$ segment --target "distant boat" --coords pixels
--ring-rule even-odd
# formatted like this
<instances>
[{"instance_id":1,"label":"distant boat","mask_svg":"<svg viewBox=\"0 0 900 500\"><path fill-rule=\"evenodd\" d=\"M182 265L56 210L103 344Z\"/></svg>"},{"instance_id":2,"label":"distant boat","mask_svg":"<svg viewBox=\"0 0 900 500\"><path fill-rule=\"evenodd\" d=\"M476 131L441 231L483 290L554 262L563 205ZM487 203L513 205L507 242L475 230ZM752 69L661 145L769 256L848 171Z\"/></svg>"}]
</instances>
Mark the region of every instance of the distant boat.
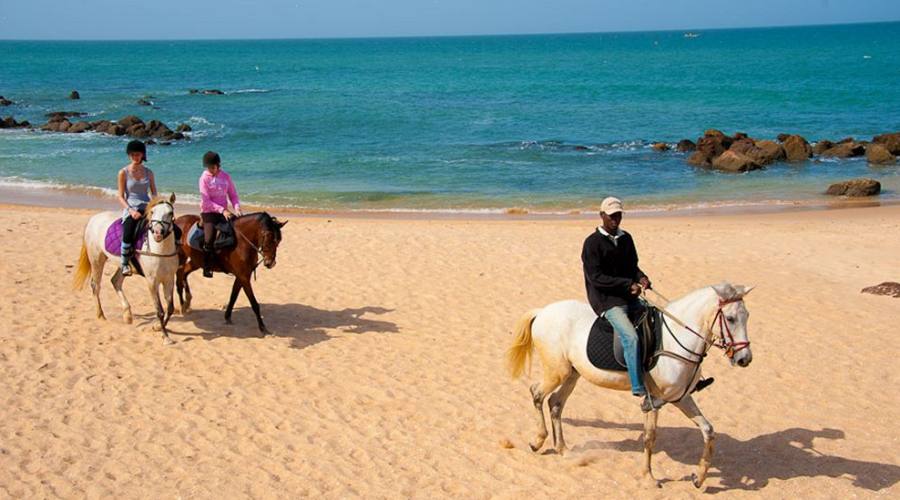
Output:
<instances>
[{"instance_id":1,"label":"distant boat","mask_svg":"<svg viewBox=\"0 0 900 500\"><path fill-rule=\"evenodd\" d=\"M685 32L683 36L686 38L697 38L701 36L701 34L700 33L690 32Z\"/></svg>"}]
</instances>

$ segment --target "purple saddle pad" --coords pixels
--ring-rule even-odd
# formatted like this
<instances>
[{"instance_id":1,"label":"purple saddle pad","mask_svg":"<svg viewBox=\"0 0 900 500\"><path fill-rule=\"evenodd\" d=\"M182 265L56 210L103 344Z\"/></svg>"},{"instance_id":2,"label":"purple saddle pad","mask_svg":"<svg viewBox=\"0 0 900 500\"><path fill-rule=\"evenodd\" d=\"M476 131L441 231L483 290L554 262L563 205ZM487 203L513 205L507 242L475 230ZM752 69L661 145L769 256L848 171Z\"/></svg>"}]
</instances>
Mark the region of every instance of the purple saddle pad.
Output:
<instances>
[{"instance_id":1,"label":"purple saddle pad","mask_svg":"<svg viewBox=\"0 0 900 500\"><path fill-rule=\"evenodd\" d=\"M109 227L106 233L105 240L105 248L108 253L118 256L121 256L121 246L123 230L123 225L121 219L117 218ZM139 231L133 248L138 249L142 247L146 234L146 230Z\"/></svg>"}]
</instances>

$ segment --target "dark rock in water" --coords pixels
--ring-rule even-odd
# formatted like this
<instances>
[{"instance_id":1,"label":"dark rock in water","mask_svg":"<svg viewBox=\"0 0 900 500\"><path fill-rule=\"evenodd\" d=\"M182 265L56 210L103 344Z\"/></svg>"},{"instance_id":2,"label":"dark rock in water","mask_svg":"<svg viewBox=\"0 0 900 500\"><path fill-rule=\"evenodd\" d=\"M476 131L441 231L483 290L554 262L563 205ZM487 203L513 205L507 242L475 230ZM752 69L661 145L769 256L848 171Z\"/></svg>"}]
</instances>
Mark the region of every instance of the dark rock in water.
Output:
<instances>
[{"instance_id":1,"label":"dark rock in water","mask_svg":"<svg viewBox=\"0 0 900 500\"><path fill-rule=\"evenodd\" d=\"M733 140L732 138L727 136L722 132L716 129L709 129L704 132L704 138L713 138L717 140L723 147L723 151L729 148Z\"/></svg>"},{"instance_id":2,"label":"dark rock in water","mask_svg":"<svg viewBox=\"0 0 900 500\"><path fill-rule=\"evenodd\" d=\"M727 150L712 161L712 166L717 169L728 172L745 172L762 168L762 166L751 158L742 154L731 150Z\"/></svg>"},{"instance_id":3,"label":"dark rock in water","mask_svg":"<svg viewBox=\"0 0 900 500\"><path fill-rule=\"evenodd\" d=\"M188 132L192 131L192 128L187 124L183 123L179 125L178 125L176 129L176 132Z\"/></svg>"},{"instance_id":4,"label":"dark rock in water","mask_svg":"<svg viewBox=\"0 0 900 500\"><path fill-rule=\"evenodd\" d=\"M8 106L16 103L12 102L14 101L9 100L2 96L0 96L0 106Z\"/></svg>"},{"instance_id":5,"label":"dark rock in water","mask_svg":"<svg viewBox=\"0 0 900 500\"><path fill-rule=\"evenodd\" d=\"M153 139L150 139L146 141L144 141L146 146L147 145L154 145L158 143Z\"/></svg>"},{"instance_id":6,"label":"dark rock in water","mask_svg":"<svg viewBox=\"0 0 900 500\"><path fill-rule=\"evenodd\" d=\"M852 142L841 142L821 153L822 156L831 157L844 158L857 157L865 154L865 147L858 143L850 141Z\"/></svg>"},{"instance_id":7,"label":"dark rock in water","mask_svg":"<svg viewBox=\"0 0 900 500\"><path fill-rule=\"evenodd\" d=\"M73 90L69 95L69 99L76 100L80 99L80 95L77 90Z\"/></svg>"},{"instance_id":8,"label":"dark rock in water","mask_svg":"<svg viewBox=\"0 0 900 500\"><path fill-rule=\"evenodd\" d=\"M894 282L884 282L880 284L861 289L861 293L865 293L877 295L884 295L896 298L900 298L900 283Z\"/></svg>"},{"instance_id":9,"label":"dark rock in water","mask_svg":"<svg viewBox=\"0 0 900 500\"><path fill-rule=\"evenodd\" d=\"M118 119L118 123L123 126L126 130L136 124L143 124L143 121L138 117L133 115L129 115L119 120Z\"/></svg>"},{"instance_id":10,"label":"dark rock in water","mask_svg":"<svg viewBox=\"0 0 900 500\"><path fill-rule=\"evenodd\" d=\"M894 133L882 134L873 138L873 142L884 145L892 155L900 155L900 132L896 132Z\"/></svg>"},{"instance_id":11,"label":"dark rock in water","mask_svg":"<svg viewBox=\"0 0 900 500\"><path fill-rule=\"evenodd\" d=\"M783 143L789 136L790 138L790 134L786 134L782 133L777 135L777 140L778 142Z\"/></svg>"},{"instance_id":12,"label":"dark rock in water","mask_svg":"<svg viewBox=\"0 0 900 500\"><path fill-rule=\"evenodd\" d=\"M763 140L756 142L756 146L760 151L756 159L760 164L765 165L786 159L786 152L782 145L770 140Z\"/></svg>"},{"instance_id":13,"label":"dark rock in water","mask_svg":"<svg viewBox=\"0 0 900 500\"><path fill-rule=\"evenodd\" d=\"M652 148L656 151L661 152L667 151L671 148L670 147L669 145L663 142L659 142L652 144Z\"/></svg>"},{"instance_id":14,"label":"dark rock in water","mask_svg":"<svg viewBox=\"0 0 900 500\"><path fill-rule=\"evenodd\" d=\"M821 155L825 151L831 148L836 144L828 140L819 140L813 147L813 153L816 155Z\"/></svg>"},{"instance_id":15,"label":"dark rock in water","mask_svg":"<svg viewBox=\"0 0 900 500\"><path fill-rule=\"evenodd\" d=\"M139 99L137 102L137 104L144 106L151 106L153 105L152 101L151 101L144 99Z\"/></svg>"},{"instance_id":16,"label":"dark rock in water","mask_svg":"<svg viewBox=\"0 0 900 500\"><path fill-rule=\"evenodd\" d=\"M149 133L146 128L145 124L141 123L137 123L126 129L125 134L137 138L142 138L149 137Z\"/></svg>"},{"instance_id":17,"label":"dark rock in water","mask_svg":"<svg viewBox=\"0 0 900 500\"><path fill-rule=\"evenodd\" d=\"M851 137L846 137L836 142L835 144L840 144L857 142Z\"/></svg>"},{"instance_id":18,"label":"dark rock in water","mask_svg":"<svg viewBox=\"0 0 900 500\"><path fill-rule=\"evenodd\" d=\"M735 141L743 139L747 139L749 138L748 134L741 132L737 132L732 136Z\"/></svg>"},{"instance_id":19,"label":"dark rock in water","mask_svg":"<svg viewBox=\"0 0 900 500\"><path fill-rule=\"evenodd\" d=\"M191 94L215 95L222 95L226 94L222 91L217 89L190 89L189 92Z\"/></svg>"},{"instance_id":20,"label":"dark rock in water","mask_svg":"<svg viewBox=\"0 0 900 500\"><path fill-rule=\"evenodd\" d=\"M85 121L79 121L68 128L67 132L72 133L82 133L86 131L91 129L92 127L90 123Z\"/></svg>"},{"instance_id":21,"label":"dark rock in water","mask_svg":"<svg viewBox=\"0 0 900 500\"><path fill-rule=\"evenodd\" d=\"M711 166L713 159L719 156L727 149L722 141L726 139L724 135L717 131L712 131L719 134L707 132L704 137L700 138L696 146L696 150L687 160L689 164L700 166Z\"/></svg>"},{"instance_id":22,"label":"dark rock in water","mask_svg":"<svg viewBox=\"0 0 900 500\"><path fill-rule=\"evenodd\" d=\"M862 197L878 195L881 189L880 183L874 179L860 178L833 184L827 189L826 194L830 195L854 197Z\"/></svg>"},{"instance_id":23,"label":"dark rock in water","mask_svg":"<svg viewBox=\"0 0 900 500\"><path fill-rule=\"evenodd\" d=\"M107 133L108 129L113 123L108 120L99 120L97 121L91 122L91 126L93 131L101 133Z\"/></svg>"},{"instance_id":24,"label":"dark rock in water","mask_svg":"<svg viewBox=\"0 0 900 500\"><path fill-rule=\"evenodd\" d=\"M782 141L786 156L786 160L790 162L803 161L808 160L812 155L812 149L806 139L798 135L790 135Z\"/></svg>"},{"instance_id":25,"label":"dark rock in water","mask_svg":"<svg viewBox=\"0 0 900 500\"><path fill-rule=\"evenodd\" d=\"M72 124L67 120L63 120L59 122L56 122L57 126L55 130L59 132L67 132L69 128L70 128Z\"/></svg>"},{"instance_id":26,"label":"dark rock in water","mask_svg":"<svg viewBox=\"0 0 900 500\"><path fill-rule=\"evenodd\" d=\"M887 165L894 164L896 161L896 157L890 153L890 151L884 145L877 143L870 143L866 148L866 155L868 163L872 164Z\"/></svg>"},{"instance_id":27,"label":"dark rock in water","mask_svg":"<svg viewBox=\"0 0 900 500\"><path fill-rule=\"evenodd\" d=\"M116 123L113 123L107 128L106 133L117 136L125 135L126 131L126 128L120 124Z\"/></svg>"},{"instance_id":28,"label":"dark rock in water","mask_svg":"<svg viewBox=\"0 0 900 500\"><path fill-rule=\"evenodd\" d=\"M9 128L25 128L30 127L30 123L26 121L20 122L16 121L13 116L9 116L0 120L0 128L4 129Z\"/></svg>"},{"instance_id":29,"label":"dark rock in water","mask_svg":"<svg viewBox=\"0 0 900 500\"><path fill-rule=\"evenodd\" d=\"M677 143L676 150L680 152L688 152L696 150L696 144L692 141L688 139L683 139Z\"/></svg>"},{"instance_id":30,"label":"dark rock in water","mask_svg":"<svg viewBox=\"0 0 900 500\"><path fill-rule=\"evenodd\" d=\"M576 145L572 148L576 151L589 151L590 149L589 147L582 145Z\"/></svg>"},{"instance_id":31,"label":"dark rock in water","mask_svg":"<svg viewBox=\"0 0 900 500\"><path fill-rule=\"evenodd\" d=\"M70 111L56 111L45 114L49 121L60 121L66 118L71 117L82 117L88 114L84 112Z\"/></svg>"}]
</instances>

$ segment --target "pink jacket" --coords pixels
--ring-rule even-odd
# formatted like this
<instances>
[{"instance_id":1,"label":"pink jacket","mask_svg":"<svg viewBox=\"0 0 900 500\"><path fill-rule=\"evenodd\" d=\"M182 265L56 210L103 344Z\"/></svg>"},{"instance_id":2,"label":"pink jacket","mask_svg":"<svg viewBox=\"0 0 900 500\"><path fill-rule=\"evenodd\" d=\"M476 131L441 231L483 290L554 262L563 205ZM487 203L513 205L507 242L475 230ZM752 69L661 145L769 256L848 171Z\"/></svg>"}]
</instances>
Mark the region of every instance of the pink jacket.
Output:
<instances>
[{"instance_id":1,"label":"pink jacket","mask_svg":"<svg viewBox=\"0 0 900 500\"><path fill-rule=\"evenodd\" d=\"M199 189L201 197L200 209L202 213L223 213L227 208L229 199L235 210L239 210L240 204L237 192L229 174L220 169L217 175L211 175L208 170L204 170L199 179Z\"/></svg>"}]
</instances>

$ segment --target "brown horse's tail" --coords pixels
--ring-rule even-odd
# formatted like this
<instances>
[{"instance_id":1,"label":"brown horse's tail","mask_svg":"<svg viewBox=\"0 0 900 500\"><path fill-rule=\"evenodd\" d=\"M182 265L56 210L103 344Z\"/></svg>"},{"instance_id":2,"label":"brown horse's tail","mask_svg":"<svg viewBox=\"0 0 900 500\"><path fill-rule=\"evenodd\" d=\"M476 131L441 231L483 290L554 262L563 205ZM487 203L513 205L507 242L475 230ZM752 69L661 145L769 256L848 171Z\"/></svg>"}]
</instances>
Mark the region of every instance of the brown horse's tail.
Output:
<instances>
[{"instance_id":1,"label":"brown horse's tail","mask_svg":"<svg viewBox=\"0 0 900 500\"><path fill-rule=\"evenodd\" d=\"M514 379L519 378L530 361L533 347L532 334L532 324L540 309L534 309L525 314L517 323L515 329L515 338L512 345L507 351L506 355L507 369L510 375Z\"/></svg>"},{"instance_id":2,"label":"brown horse's tail","mask_svg":"<svg viewBox=\"0 0 900 500\"><path fill-rule=\"evenodd\" d=\"M88 255L86 245L83 240L80 255L73 279L73 290L82 290L85 282L91 271L91 264Z\"/></svg>"}]
</instances>

